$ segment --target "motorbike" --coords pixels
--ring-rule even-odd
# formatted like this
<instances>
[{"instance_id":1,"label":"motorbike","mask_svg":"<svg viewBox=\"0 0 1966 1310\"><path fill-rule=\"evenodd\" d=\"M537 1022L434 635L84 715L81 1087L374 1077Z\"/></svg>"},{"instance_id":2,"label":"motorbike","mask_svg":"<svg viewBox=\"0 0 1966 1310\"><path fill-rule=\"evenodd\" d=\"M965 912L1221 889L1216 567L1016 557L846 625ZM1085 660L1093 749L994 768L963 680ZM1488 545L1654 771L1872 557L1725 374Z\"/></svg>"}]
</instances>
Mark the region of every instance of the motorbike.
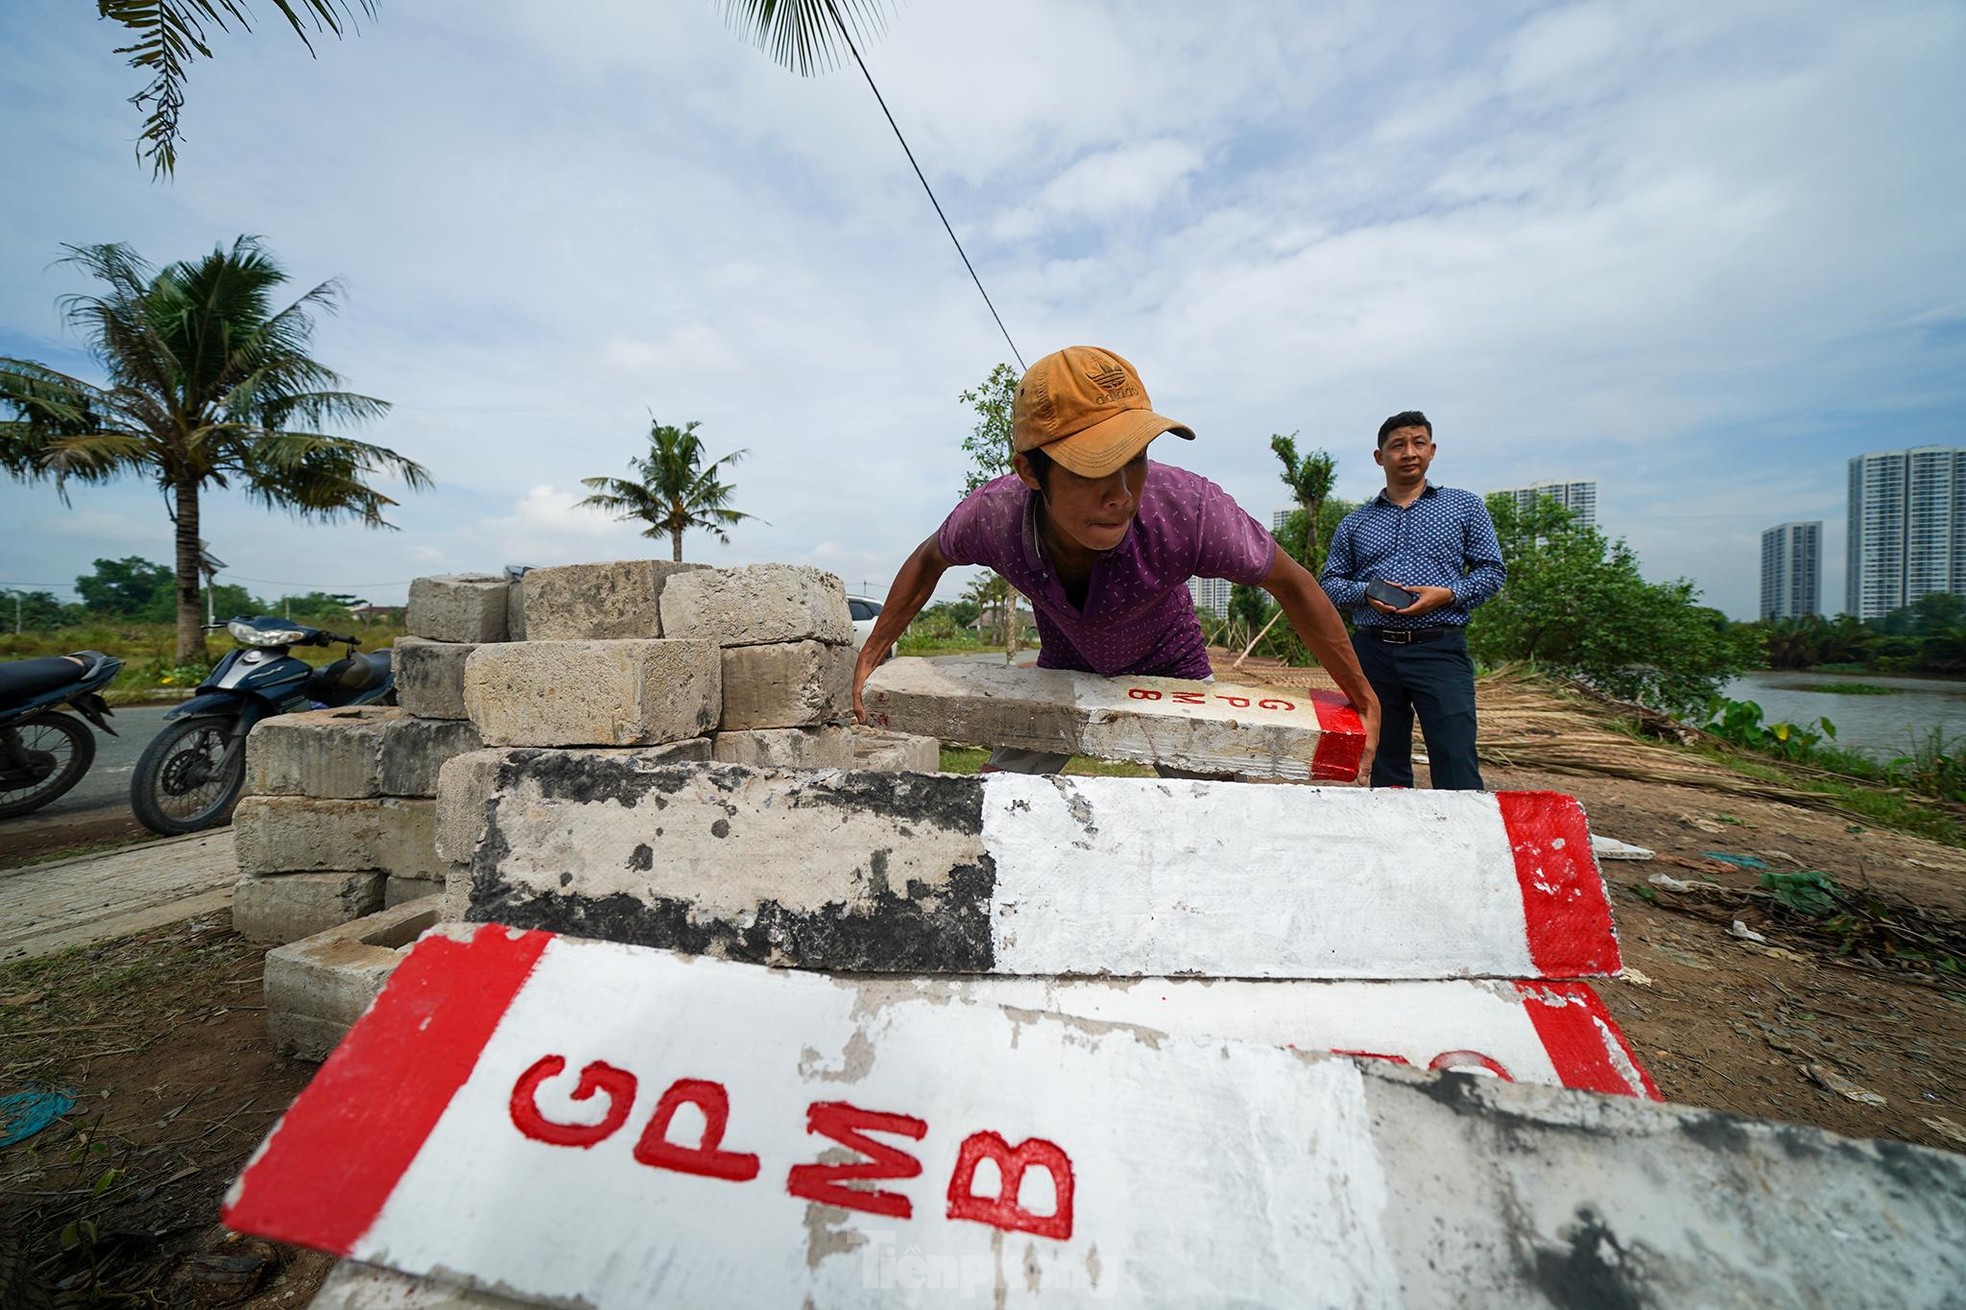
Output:
<instances>
[{"instance_id":1,"label":"motorbike","mask_svg":"<svg viewBox=\"0 0 1966 1310\"><path fill-rule=\"evenodd\" d=\"M222 626L238 644L196 689L192 698L166 715L166 726L143 751L133 771L130 803L138 820L153 831L170 836L211 827L227 817L243 786L246 736L258 721L283 713L377 703L394 703L395 683L390 649L358 654L359 637L336 634L283 618L238 616ZM345 644L345 656L318 669L288 652L295 646L327 646Z\"/></svg>"},{"instance_id":2,"label":"motorbike","mask_svg":"<svg viewBox=\"0 0 1966 1310\"><path fill-rule=\"evenodd\" d=\"M100 694L123 667L122 660L94 651L81 651L62 656L12 661L0 664L0 819L21 815L48 804L74 787L91 766L97 750L95 737L79 719L84 718L102 732L118 736L106 721L113 713ZM76 712L62 713L63 705Z\"/></svg>"}]
</instances>

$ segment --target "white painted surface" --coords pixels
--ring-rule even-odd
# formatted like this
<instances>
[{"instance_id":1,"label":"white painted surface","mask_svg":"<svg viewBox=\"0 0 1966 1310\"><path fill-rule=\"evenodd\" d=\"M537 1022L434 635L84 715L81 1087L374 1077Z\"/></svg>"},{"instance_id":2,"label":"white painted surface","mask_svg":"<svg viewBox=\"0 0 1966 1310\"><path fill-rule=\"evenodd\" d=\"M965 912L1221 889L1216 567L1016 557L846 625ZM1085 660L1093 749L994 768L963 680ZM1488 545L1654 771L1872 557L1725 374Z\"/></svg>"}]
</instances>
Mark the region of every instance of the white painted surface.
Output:
<instances>
[{"instance_id":1,"label":"white painted surface","mask_svg":"<svg viewBox=\"0 0 1966 1310\"><path fill-rule=\"evenodd\" d=\"M1013 974L1110 973L1225 977L1438 978L1471 975L1533 976L1515 859L1494 797L1482 793L1267 787L1222 783L991 775L985 779L984 841L997 863L993 911L998 971Z\"/></svg>"},{"instance_id":2,"label":"white painted surface","mask_svg":"<svg viewBox=\"0 0 1966 1310\"><path fill-rule=\"evenodd\" d=\"M554 942L354 1257L408 1272L463 1271L478 1285L617 1308L662 1305L902 1305L918 1299L900 1262L910 1251L977 1297L1017 1306L1047 1296L1182 1308L1261 1295L1277 1305L1397 1305L1397 1281L1380 1236L1386 1199L1356 1067L1344 1061L1304 1062L1286 1051L1181 1041L1051 1017L921 1002L860 1010L853 990L823 979L563 939ZM881 1185L910 1197L914 1213L905 1221L808 1203L786 1194L788 1167L818 1160L834 1143L805 1133L806 1106L832 1100L924 1118L929 1130L920 1144L885 1136L921 1159L920 1177ZM946 1193L962 1139L986 1129L1014 1144L1039 1136L1069 1155L1075 1186L1072 1236L1063 1242L947 1218ZM664 1088L675 1078L715 1079L728 1089L732 1111L723 1147L758 1154L762 1172L748 1183L690 1176L635 1163L630 1150ZM637 1074L637 1104L618 1134L585 1150L531 1142L514 1130L507 1105L520 1074L546 1053L563 1054L569 1072L540 1096L549 1118L596 1119L596 1106L551 1098L596 1059ZM1042 1210L1043 1173L1025 1173L1025 1201ZM684 1110L670 1136L693 1141L698 1121Z\"/></svg>"}]
</instances>

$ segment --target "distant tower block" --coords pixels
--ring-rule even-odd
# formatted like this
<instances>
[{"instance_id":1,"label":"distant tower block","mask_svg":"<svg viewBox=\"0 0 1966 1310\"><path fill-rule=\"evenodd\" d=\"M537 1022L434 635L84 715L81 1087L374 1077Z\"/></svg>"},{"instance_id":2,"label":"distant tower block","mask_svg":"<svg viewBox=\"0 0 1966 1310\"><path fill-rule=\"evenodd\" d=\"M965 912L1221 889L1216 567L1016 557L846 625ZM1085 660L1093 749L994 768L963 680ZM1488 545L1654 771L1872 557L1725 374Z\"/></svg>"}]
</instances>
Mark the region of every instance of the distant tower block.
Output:
<instances>
[{"instance_id":1,"label":"distant tower block","mask_svg":"<svg viewBox=\"0 0 1966 1310\"><path fill-rule=\"evenodd\" d=\"M1797 618L1821 613L1821 521L1785 523L1763 531L1761 541L1761 582L1759 615L1763 619Z\"/></svg>"}]
</instances>

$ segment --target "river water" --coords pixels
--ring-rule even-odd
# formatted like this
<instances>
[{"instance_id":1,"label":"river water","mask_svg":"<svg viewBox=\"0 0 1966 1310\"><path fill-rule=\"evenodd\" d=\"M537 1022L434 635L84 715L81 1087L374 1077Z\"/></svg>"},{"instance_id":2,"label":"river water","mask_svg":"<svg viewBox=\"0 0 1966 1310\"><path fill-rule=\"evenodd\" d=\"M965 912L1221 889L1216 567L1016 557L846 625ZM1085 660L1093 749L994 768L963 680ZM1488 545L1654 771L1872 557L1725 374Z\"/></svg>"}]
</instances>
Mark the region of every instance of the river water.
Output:
<instances>
[{"instance_id":1,"label":"river water","mask_svg":"<svg viewBox=\"0 0 1966 1310\"><path fill-rule=\"evenodd\" d=\"M1941 726L1948 737L1966 737L1966 681L1864 674L1828 674L1791 671L1762 671L1735 680L1722 693L1730 699L1755 702L1763 708L1763 723L1788 722L1813 729L1819 717L1828 717L1838 730L1834 745L1863 752L1883 760L1909 753L1913 736L1922 740L1934 725ZM1891 695L1850 695L1820 691L1822 685L1859 683L1895 689Z\"/></svg>"}]
</instances>

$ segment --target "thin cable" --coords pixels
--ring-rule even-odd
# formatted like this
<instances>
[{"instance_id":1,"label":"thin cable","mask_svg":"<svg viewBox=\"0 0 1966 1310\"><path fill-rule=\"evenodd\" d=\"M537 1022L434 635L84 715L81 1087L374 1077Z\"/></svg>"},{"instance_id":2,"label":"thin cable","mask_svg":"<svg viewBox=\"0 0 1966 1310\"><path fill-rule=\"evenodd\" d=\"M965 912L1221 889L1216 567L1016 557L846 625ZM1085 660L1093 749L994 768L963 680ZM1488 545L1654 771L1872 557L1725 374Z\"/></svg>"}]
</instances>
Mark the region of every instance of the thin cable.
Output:
<instances>
[{"instance_id":1,"label":"thin cable","mask_svg":"<svg viewBox=\"0 0 1966 1310\"><path fill-rule=\"evenodd\" d=\"M1020 370L1027 368L1024 361L939 203L871 76L832 0L825 0L827 8L888 121L901 146L972 278L1018 363Z\"/></svg>"}]
</instances>

